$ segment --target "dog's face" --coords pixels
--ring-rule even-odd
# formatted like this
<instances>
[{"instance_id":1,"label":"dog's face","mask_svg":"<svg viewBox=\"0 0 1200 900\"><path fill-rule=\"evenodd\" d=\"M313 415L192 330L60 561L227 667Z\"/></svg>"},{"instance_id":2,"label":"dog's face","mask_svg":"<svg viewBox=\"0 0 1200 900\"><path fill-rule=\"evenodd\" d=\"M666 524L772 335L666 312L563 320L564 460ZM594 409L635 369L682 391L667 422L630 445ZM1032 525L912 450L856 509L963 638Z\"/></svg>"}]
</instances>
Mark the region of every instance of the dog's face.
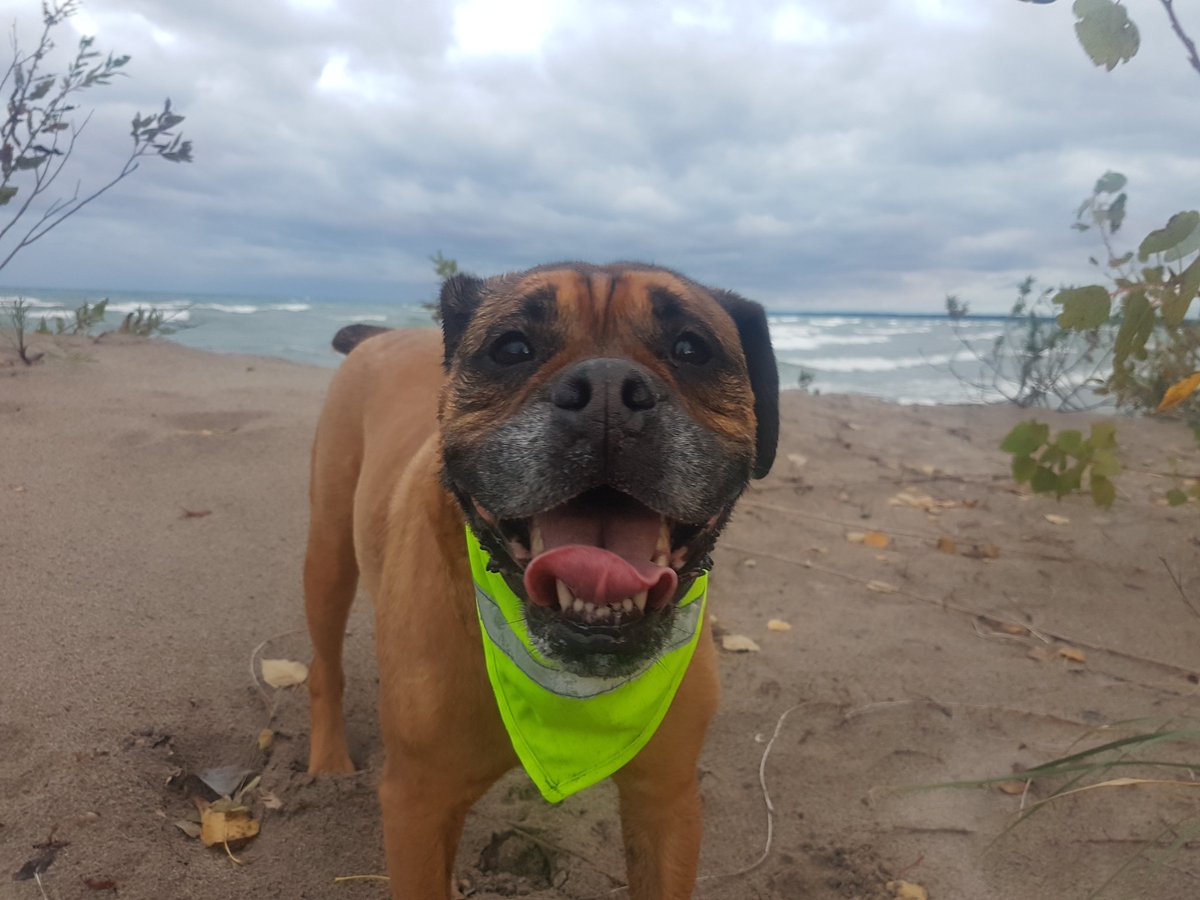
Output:
<instances>
[{"instance_id":1,"label":"dog's face","mask_svg":"<svg viewBox=\"0 0 1200 900\"><path fill-rule=\"evenodd\" d=\"M444 479L493 561L523 602L530 635L541 651L579 675L620 675L651 659L668 637L676 605L708 562L708 554L749 479L767 474L775 455L778 429L778 379L763 308L726 291L712 291L664 269L632 264L601 267L565 263L485 280L459 275L444 284L440 303L448 378L440 402Z\"/></svg>"}]
</instances>

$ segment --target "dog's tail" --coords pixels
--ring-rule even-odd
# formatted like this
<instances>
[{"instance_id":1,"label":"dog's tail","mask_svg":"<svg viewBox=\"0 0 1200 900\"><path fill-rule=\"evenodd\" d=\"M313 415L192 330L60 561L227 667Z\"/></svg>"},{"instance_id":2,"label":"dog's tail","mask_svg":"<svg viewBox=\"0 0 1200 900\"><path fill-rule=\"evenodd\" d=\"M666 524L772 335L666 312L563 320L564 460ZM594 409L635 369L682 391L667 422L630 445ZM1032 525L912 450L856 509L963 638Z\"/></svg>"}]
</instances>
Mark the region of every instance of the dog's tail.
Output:
<instances>
[{"instance_id":1,"label":"dog's tail","mask_svg":"<svg viewBox=\"0 0 1200 900\"><path fill-rule=\"evenodd\" d=\"M348 354L363 341L378 334L393 330L385 327L362 324L354 324L342 328L336 333L332 341L332 348L341 354Z\"/></svg>"}]
</instances>

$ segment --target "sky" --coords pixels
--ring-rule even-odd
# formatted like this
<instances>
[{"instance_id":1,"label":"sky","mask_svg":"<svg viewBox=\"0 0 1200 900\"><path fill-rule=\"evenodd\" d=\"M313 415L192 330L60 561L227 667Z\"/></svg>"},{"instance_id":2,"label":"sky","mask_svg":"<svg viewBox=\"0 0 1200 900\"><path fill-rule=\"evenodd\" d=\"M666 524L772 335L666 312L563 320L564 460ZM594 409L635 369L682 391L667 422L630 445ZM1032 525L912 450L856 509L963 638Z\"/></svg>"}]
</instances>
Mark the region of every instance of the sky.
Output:
<instances>
[{"instance_id":1,"label":"sky","mask_svg":"<svg viewBox=\"0 0 1200 900\"><path fill-rule=\"evenodd\" d=\"M57 60L84 34L95 34L97 49L131 54L126 77L84 95L82 110L94 109L59 194L102 182L124 161L132 115L157 110L169 96L195 149L190 166L153 160L0 271L0 291L22 286L415 302L437 292L430 255L439 250L481 276L561 259L653 261L781 309L941 311L946 293L957 293L977 311L1007 310L1019 280L1031 273L1047 286L1087 282L1095 237L1069 230L1077 206L1106 169L1130 176L1127 239L1133 243L1176 211L1200 205L1200 75L1189 68L1157 2L1128 0L1143 41L1138 57L1110 74L1093 66L1076 43L1069 0L1043 5L1006 0L457 0L91 0L58 32ZM27 45L41 21L39 0L0 0L0 16ZM1183 23L1200 38L1200 3L1179 3Z\"/></svg>"}]
</instances>

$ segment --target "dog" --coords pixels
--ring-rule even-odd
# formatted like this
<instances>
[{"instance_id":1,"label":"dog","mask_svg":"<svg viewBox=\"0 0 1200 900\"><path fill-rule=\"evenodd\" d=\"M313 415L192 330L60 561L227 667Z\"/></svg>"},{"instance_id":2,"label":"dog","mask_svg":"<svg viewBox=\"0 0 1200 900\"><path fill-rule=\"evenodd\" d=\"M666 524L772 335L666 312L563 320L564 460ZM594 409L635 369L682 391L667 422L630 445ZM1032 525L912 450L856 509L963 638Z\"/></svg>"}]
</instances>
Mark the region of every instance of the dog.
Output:
<instances>
[{"instance_id":1,"label":"dog","mask_svg":"<svg viewBox=\"0 0 1200 900\"><path fill-rule=\"evenodd\" d=\"M420 900L449 897L457 843L470 806L506 771L521 762L551 800L610 773L617 784L630 894L636 900L675 900L692 896L702 834L696 763L719 696L715 648L704 627L703 603L710 550L750 480L769 473L778 441L778 377L763 307L728 291L710 289L667 269L632 263L598 266L567 262L484 279L459 273L443 283L438 306L442 332L350 326L335 337L335 348L348 354L332 381L313 444L310 490L311 516L304 573L306 613L312 644L310 774L354 771L344 734L342 648L348 612L360 581L373 601L385 762L379 789L392 897ZM537 768L541 752L570 772L566 781ZM489 604L501 595L518 611L508 619ZM646 711L635 723L620 720L631 710ZM605 708L620 689L630 698Z\"/></svg>"}]
</instances>

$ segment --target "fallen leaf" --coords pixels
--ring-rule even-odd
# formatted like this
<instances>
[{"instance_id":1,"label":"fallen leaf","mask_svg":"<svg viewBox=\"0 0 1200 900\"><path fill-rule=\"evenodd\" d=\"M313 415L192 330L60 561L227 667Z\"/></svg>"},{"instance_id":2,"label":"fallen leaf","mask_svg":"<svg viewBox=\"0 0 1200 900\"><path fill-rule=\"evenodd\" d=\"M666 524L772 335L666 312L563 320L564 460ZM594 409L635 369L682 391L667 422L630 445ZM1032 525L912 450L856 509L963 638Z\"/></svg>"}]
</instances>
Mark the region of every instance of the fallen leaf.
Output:
<instances>
[{"instance_id":1,"label":"fallen leaf","mask_svg":"<svg viewBox=\"0 0 1200 900\"><path fill-rule=\"evenodd\" d=\"M957 546L955 541L949 537L943 536L938 539L937 548L940 552L952 555L957 554Z\"/></svg>"},{"instance_id":2,"label":"fallen leaf","mask_svg":"<svg viewBox=\"0 0 1200 900\"><path fill-rule=\"evenodd\" d=\"M283 659L262 659L261 668L263 680L272 687L283 688L301 684L307 679L308 669L305 664L295 661Z\"/></svg>"},{"instance_id":3,"label":"fallen leaf","mask_svg":"<svg viewBox=\"0 0 1200 900\"><path fill-rule=\"evenodd\" d=\"M1027 781L1010 780L1008 781L1000 782L995 785L996 789L1005 794L1017 796L1025 794L1027 790Z\"/></svg>"},{"instance_id":4,"label":"fallen leaf","mask_svg":"<svg viewBox=\"0 0 1200 900\"><path fill-rule=\"evenodd\" d=\"M886 885L887 889L893 892L894 896L894 900L929 900L927 891L922 887L914 883L903 881L889 881Z\"/></svg>"},{"instance_id":5,"label":"fallen leaf","mask_svg":"<svg viewBox=\"0 0 1200 900\"><path fill-rule=\"evenodd\" d=\"M957 507L961 505L958 501L950 500L938 500L929 495L914 492L906 489L895 495L887 501L889 506L896 507L918 508L930 512L934 512Z\"/></svg>"},{"instance_id":6,"label":"fallen leaf","mask_svg":"<svg viewBox=\"0 0 1200 900\"><path fill-rule=\"evenodd\" d=\"M879 593L893 593L899 590L897 587L886 582L875 580L871 580L866 584L867 589Z\"/></svg>"},{"instance_id":7,"label":"fallen leaf","mask_svg":"<svg viewBox=\"0 0 1200 900\"><path fill-rule=\"evenodd\" d=\"M185 834L194 839L199 839L201 836L201 827L199 823L188 820L176 820L173 824Z\"/></svg>"},{"instance_id":8,"label":"fallen leaf","mask_svg":"<svg viewBox=\"0 0 1200 900\"><path fill-rule=\"evenodd\" d=\"M25 486L21 485L15 485L11 487L12 491L16 493L25 493L27 490Z\"/></svg>"},{"instance_id":9,"label":"fallen leaf","mask_svg":"<svg viewBox=\"0 0 1200 900\"><path fill-rule=\"evenodd\" d=\"M879 531L869 531L864 534L863 543L867 546L878 549L886 548L891 542L887 534Z\"/></svg>"},{"instance_id":10,"label":"fallen leaf","mask_svg":"<svg viewBox=\"0 0 1200 900\"><path fill-rule=\"evenodd\" d=\"M274 733L271 729L265 728L260 731L257 741L258 748L264 752L269 749L272 744L274 736Z\"/></svg>"},{"instance_id":11,"label":"fallen leaf","mask_svg":"<svg viewBox=\"0 0 1200 900\"><path fill-rule=\"evenodd\" d=\"M259 798L265 808L271 810L279 810L283 808L283 803L281 799L271 791L263 791L259 793Z\"/></svg>"},{"instance_id":12,"label":"fallen leaf","mask_svg":"<svg viewBox=\"0 0 1200 900\"><path fill-rule=\"evenodd\" d=\"M866 539L866 532L852 531L846 533L845 537L848 542L855 543L864 543Z\"/></svg>"},{"instance_id":13,"label":"fallen leaf","mask_svg":"<svg viewBox=\"0 0 1200 900\"><path fill-rule=\"evenodd\" d=\"M1044 519L1051 524L1058 525L1060 526L1069 524L1070 521L1068 517L1056 514L1048 513L1044 515Z\"/></svg>"},{"instance_id":14,"label":"fallen leaf","mask_svg":"<svg viewBox=\"0 0 1200 900\"><path fill-rule=\"evenodd\" d=\"M961 555L974 559L997 559L1000 555L1000 548L993 544L975 544L962 551Z\"/></svg>"},{"instance_id":15,"label":"fallen leaf","mask_svg":"<svg viewBox=\"0 0 1200 900\"><path fill-rule=\"evenodd\" d=\"M798 453L787 454L787 458L791 464L798 468L805 466L808 461L807 457Z\"/></svg>"},{"instance_id":16,"label":"fallen leaf","mask_svg":"<svg viewBox=\"0 0 1200 900\"><path fill-rule=\"evenodd\" d=\"M187 519L196 518L202 518L211 515L211 510L192 510L184 508L181 518Z\"/></svg>"},{"instance_id":17,"label":"fallen leaf","mask_svg":"<svg viewBox=\"0 0 1200 900\"><path fill-rule=\"evenodd\" d=\"M20 881L32 880L44 873L54 862L60 849L66 844L50 843L41 847L41 852L24 863L13 876L13 880Z\"/></svg>"},{"instance_id":18,"label":"fallen leaf","mask_svg":"<svg viewBox=\"0 0 1200 900\"><path fill-rule=\"evenodd\" d=\"M768 630L778 632L787 632L792 630L791 624L783 620L777 619L772 619L768 621L767 626Z\"/></svg>"},{"instance_id":19,"label":"fallen leaf","mask_svg":"<svg viewBox=\"0 0 1200 900\"><path fill-rule=\"evenodd\" d=\"M1009 635L1020 636L1028 635L1030 633L1027 627L1014 623L1002 623L998 626L1000 631Z\"/></svg>"},{"instance_id":20,"label":"fallen leaf","mask_svg":"<svg viewBox=\"0 0 1200 900\"><path fill-rule=\"evenodd\" d=\"M83 878L85 886L91 890L107 890L117 892L117 886L116 882L110 879L105 879Z\"/></svg>"},{"instance_id":21,"label":"fallen leaf","mask_svg":"<svg viewBox=\"0 0 1200 900\"><path fill-rule=\"evenodd\" d=\"M727 634L722 637L722 646L724 650L731 652L759 652L761 649L755 641L747 636L739 634Z\"/></svg>"},{"instance_id":22,"label":"fallen leaf","mask_svg":"<svg viewBox=\"0 0 1200 900\"><path fill-rule=\"evenodd\" d=\"M259 824L246 807L236 807L229 809L217 809L217 803L201 811L201 839L205 846L227 845L231 847L245 843L257 835L259 831Z\"/></svg>"},{"instance_id":23,"label":"fallen leaf","mask_svg":"<svg viewBox=\"0 0 1200 900\"><path fill-rule=\"evenodd\" d=\"M745 568L757 568L757 559L749 558L742 561L741 565Z\"/></svg>"},{"instance_id":24,"label":"fallen leaf","mask_svg":"<svg viewBox=\"0 0 1200 900\"><path fill-rule=\"evenodd\" d=\"M1071 662L1082 664L1086 663L1086 657L1083 651L1070 647L1064 647L1059 649L1058 654L1061 657Z\"/></svg>"}]
</instances>

